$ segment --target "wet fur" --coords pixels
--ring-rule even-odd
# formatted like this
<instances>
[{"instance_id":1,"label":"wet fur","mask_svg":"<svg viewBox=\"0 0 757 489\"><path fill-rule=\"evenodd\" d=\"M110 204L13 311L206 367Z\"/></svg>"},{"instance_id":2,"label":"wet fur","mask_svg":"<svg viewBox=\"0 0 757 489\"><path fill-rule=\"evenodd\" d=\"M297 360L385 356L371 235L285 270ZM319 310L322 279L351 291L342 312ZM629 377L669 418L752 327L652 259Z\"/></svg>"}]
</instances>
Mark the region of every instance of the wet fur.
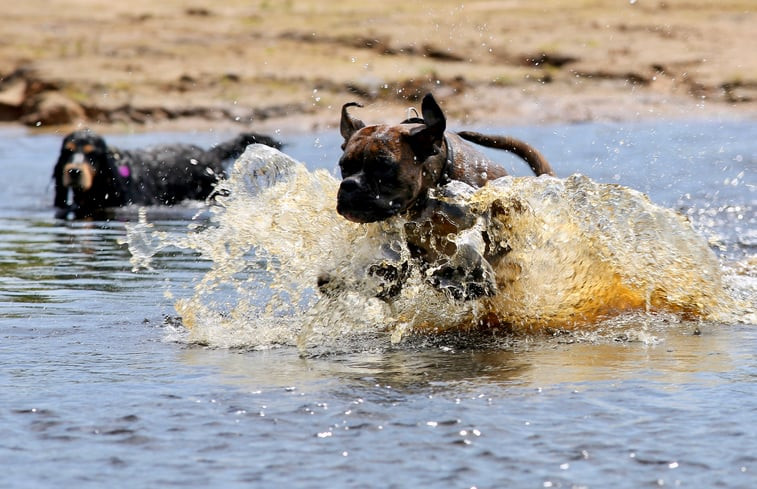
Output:
<instances>
[{"instance_id":1,"label":"wet fur","mask_svg":"<svg viewBox=\"0 0 757 489\"><path fill-rule=\"evenodd\" d=\"M553 169L541 153L523 141L507 136L493 136L472 132L451 133L446 131L446 118L432 95L428 93L422 101L422 118L412 118L399 125L382 125L368 126L348 113L348 108L359 105L350 103L343 105L340 129L344 141L340 167L343 178L337 196L337 212L349 220L364 223L382 221L397 215L405 215L408 220L405 230L411 255L425 272L430 283L456 299L472 299L496 294L496 282L491 262L507 252L491 245L484 234L479 240L472 235L471 244L452 243L446 236L470 229L475 220L466 209L450 205L428 196L432 189L440 189L452 181L458 181L477 189L491 180L507 175L503 167L488 158L464 140L514 153L526 161L536 175L554 175ZM394 263L390 260L370 267L369 274L383 282L377 295L388 301L400 291L408 270L407 263ZM329 274L323 274L319 279L320 290L334 292Z\"/></svg>"},{"instance_id":2,"label":"wet fur","mask_svg":"<svg viewBox=\"0 0 757 489\"><path fill-rule=\"evenodd\" d=\"M64 137L59 157L54 169L55 192L54 205L58 210L59 217L90 217L106 209L134 204L147 205L173 205L184 200L204 200L211 194L219 178L226 175L225 164L240 155L249 144L260 143L279 148L281 144L268 136L252 133L243 133L232 139L221 143L207 150L191 144L169 144L144 149L122 150L108 146L102 137L90 130L78 130Z\"/></svg>"}]
</instances>

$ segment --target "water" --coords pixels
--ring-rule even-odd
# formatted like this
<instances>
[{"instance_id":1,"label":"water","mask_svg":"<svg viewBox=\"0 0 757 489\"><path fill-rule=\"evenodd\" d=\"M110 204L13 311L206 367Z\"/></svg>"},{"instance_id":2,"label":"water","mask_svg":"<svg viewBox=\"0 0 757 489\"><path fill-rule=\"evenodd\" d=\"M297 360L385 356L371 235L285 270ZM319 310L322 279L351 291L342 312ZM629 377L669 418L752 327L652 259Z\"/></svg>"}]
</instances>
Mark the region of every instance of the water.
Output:
<instances>
[{"instance_id":1,"label":"water","mask_svg":"<svg viewBox=\"0 0 757 489\"><path fill-rule=\"evenodd\" d=\"M250 276L265 277L275 286L282 272L261 255L242 249L240 271L226 287L212 279L218 265L200 256L214 247L208 241L161 249L148 261L152 268L133 271L134 258L124 241L129 230L145 237L156 231L172 238L191 236L187 226L208 226L207 211L197 206L146 212L147 230L124 222L61 222L52 218L50 177L61 135L29 135L13 129L0 132L0 155L6 183L0 190L0 262L3 269L0 322L0 465L0 487L479 487L751 487L757 471L757 364L755 222L756 123L735 121L706 123L598 124L507 129L539 146L563 177L578 171L597 182L620 183L647 193L653 202L686 214L720 257L727 289L747 306L728 320L685 320L671 313L623 315L607 326L608 335L567 334L513 338L459 333L438 336L406 334L393 343L391 333L361 330L344 343L325 338L334 351L299 349L291 310L277 312L283 323L248 324L255 310L239 308L239 298L270 298L278 289L234 290L237 283L256 287ZM340 140L335 134L291 135L287 152L314 169L334 170ZM176 305L194 305L203 298L214 319L225 305L242 320L219 326L200 320L190 333L177 323ZM109 137L110 143L129 147L187 138L207 145L227 135L202 134L152 134ZM243 334L275 332L265 340L240 339L222 328L230 326ZM344 311L343 324L376 314L374 310ZM523 164L507 159L512 172L525 175ZM198 329L212 348L192 343ZM137 212L127 211L120 217L138 222ZM337 324L340 315L318 310ZM309 347L322 336L309 336Z\"/></svg>"}]
</instances>

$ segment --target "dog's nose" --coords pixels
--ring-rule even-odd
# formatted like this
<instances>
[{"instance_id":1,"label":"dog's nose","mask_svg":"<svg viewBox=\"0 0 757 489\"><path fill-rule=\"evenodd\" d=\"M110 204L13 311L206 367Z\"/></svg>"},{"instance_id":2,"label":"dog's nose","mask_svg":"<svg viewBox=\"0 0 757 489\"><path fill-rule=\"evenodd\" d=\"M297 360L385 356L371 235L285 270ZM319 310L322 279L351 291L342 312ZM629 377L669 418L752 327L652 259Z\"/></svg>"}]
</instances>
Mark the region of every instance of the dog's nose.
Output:
<instances>
[{"instance_id":1,"label":"dog's nose","mask_svg":"<svg viewBox=\"0 0 757 489\"><path fill-rule=\"evenodd\" d=\"M69 168L67 172L70 177L79 177L81 174L81 170L77 168Z\"/></svg>"},{"instance_id":2,"label":"dog's nose","mask_svg":"<svg viewBox=\"0 0 757 489\"><path fill-rule=\"evenodd\" d=\"M361 179L357 176L351 176L342 180L340 186L340 190L347 192L351 192L357 190L361 187Z\"/></svg>"}]
</instances>

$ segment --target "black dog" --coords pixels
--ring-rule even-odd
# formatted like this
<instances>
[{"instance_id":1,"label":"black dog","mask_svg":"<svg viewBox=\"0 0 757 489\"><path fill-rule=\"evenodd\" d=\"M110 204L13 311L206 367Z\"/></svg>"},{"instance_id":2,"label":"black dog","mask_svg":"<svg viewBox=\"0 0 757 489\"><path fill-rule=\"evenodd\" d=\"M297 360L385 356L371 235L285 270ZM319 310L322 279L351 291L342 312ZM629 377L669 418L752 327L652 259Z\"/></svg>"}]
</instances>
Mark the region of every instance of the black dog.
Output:
<instances>
[{"instance_id":1,"label":"black dog","mask_svg":"<svg viewBox=\"0 0 757 489\"><path fill-rule=\"evenodd\" d=\"M491 136L473 132L450 133L446 131L446 117L431 94L427 94L422 101L422 117L411 118L398 125L366 125L348 113L347 108L360 104L350 103L343 105L340 129L344 139L343 152L339 164L343 179L337 194L337 212L347 219L359 223L382 221L396 215L405 215L409 221L405 226L409 251L423 269L433 268L429 281L458 299L471 299L496 293L496 284L491 263L508 251L500 249L484 235L485 249L474 249L449 242L447 236L472 227L474 220L466 210L445 204L440 200L429 198L430 190L441 188L452 181L459 181L476 188L507 174L502 167L465 142L464 138L479 145L510 151L524 159L536 175L554 175L552 168L540 153L525 142L506 136ZM398 293L407 270L407 264L385 263L371 266L369 274L384 282L376 296L389 300ZM328 274L322 274L317 282L324 293L339 287Z\"/></svg>"},{"instance_id":2,"label":"black dog","mask_svg":"<svg viewBox=\"0 0 757 489\"><path fill-rule=\"evenodd\" d=\"M172 205L184 200L204 200L211 194L218 179L225 176L225 163L240 156L249 144L259 143L278 148L282 144L268 136L254 133L243 133L232 139L205 150L192 144L175 144L158 146L146 149L121 150L107 146L103 138L90 130L78 130L64 138L59 158L54 168L55 192L54 204L60 218L72 215L77 218L92 217L105 209L133 204L152 205Z\"/></svg>"}]
</instances>

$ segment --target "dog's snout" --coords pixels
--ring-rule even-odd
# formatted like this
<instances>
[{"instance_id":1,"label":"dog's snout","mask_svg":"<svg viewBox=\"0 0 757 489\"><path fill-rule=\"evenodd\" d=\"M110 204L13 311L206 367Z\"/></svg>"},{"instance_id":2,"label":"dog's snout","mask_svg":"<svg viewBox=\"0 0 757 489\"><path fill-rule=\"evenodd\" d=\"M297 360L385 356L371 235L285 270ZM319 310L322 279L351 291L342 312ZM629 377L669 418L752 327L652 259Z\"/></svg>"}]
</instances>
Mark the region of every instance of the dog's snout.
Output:
<instances>
[{"instance_id":1,"label":"dog's snout","mask_svg":"<svg viewBox=\"0 0 757 489\"><path fill-rule=\"evenodd\" d=\"M84 179L84 175L81 168L77 167L69 167L65 172L65 180L68 185L72 185L76 186L80 185L83 179Z\"/></svg>"},{"instance_id":2,"label":"dog's snout","mask_svg":"<svg viewBox=\"0 0 757 489\"><path fill-rule=\"evenodd\" d=\"M95 174L94 170L89 165L79 164L67 164L62 171L62 185L66 187L72 187L83 190L88 190L92 185Z\"/></svg>"},{"instance_id":3,"label":"dog's snout","mask_svg":"<svg viewBox=\"0 0 757 489\"><path fill-rule=\"evenodd\" d=\"M355 191L360 189L362 185L362 181L359 176L351 176L342 180L340 186L340 190L344 192L350 192Z\"/></svg>"}]
</instances>

